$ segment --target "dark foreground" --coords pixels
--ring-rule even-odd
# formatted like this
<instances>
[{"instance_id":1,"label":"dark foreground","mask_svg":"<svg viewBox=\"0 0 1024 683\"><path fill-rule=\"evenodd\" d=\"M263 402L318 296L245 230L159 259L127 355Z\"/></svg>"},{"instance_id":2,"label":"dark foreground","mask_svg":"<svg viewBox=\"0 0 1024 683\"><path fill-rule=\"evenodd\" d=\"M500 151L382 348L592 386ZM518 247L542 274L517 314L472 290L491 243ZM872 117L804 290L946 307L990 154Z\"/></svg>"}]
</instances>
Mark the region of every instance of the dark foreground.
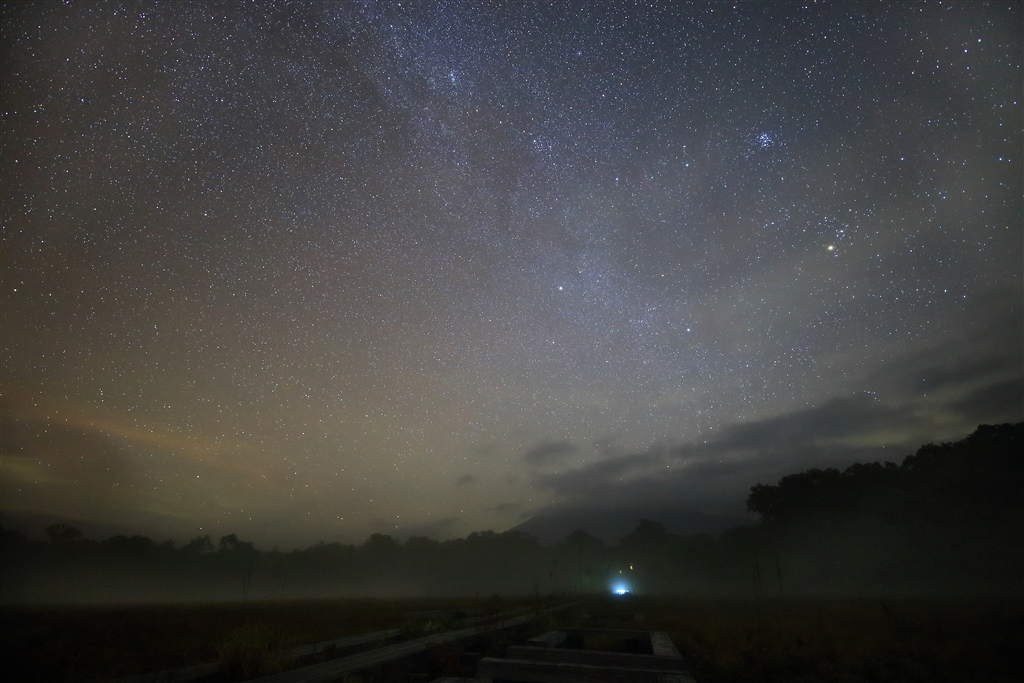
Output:
<instances>
[{"instance_id":1,"label":"dark foreground","mask_svg":"<svg viewBox=\"0 0 1024 683\"><path fill-rule=\"evenodd\" d=\"M500 656L507 646L551 629L594 626L667 631L699 682L733 681L1024 681L1024 605L1016 601L824 600L757 601L602 596L563 612L546 614L529 623L459 644L452 644L349 676L348 681L422 681L445 675L473 677L475 663L481 656ZM486 600L357 600L220 605L3 609L0 636L0 668L10 680L37 681L99 680L220 661L223 671L216 680L245 678L237 661L240 651L276 652L298 645L386 629L401 629L397 641L464 626L468 620L491 614L528 611L544 602L493 598ZM286 663L271 659L255 667L283 668L311 663L309 659ZM349 654L356 650L321 653L319 659Z\"/></svg>"}]
</instances>

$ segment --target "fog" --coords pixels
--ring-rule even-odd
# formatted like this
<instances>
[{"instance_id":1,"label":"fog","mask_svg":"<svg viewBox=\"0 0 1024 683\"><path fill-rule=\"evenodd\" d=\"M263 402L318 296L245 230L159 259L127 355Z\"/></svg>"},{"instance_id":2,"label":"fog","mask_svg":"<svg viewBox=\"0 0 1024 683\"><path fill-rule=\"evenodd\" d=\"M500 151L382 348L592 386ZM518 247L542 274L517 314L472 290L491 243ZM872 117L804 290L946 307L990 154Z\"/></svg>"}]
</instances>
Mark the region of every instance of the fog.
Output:
<instances>
[{"instance_id":1,"label":"fog","mask_svg":"<svg viewBox=\"0 0 1024 683\"><path fill-rule=\"evenodd\" d=\"M972 435L956 443L924 446L900 463L862 463L839 469L812 469L785 476L778 483L753 486L747 499L748 509L759 517L757 524L730 528L719 534L672 534L658 520L637 520L631 533L610 544L581 529L548 546L523 531L477 531L462 539L438 541L416 535L403 541L377 533L361 544L319 543L298 551L263 550L233 534L216 539L201 535L182 545L141 536L115 536L101 541L88 539L75 527L56 523L46 528L47 540L33 540L10 530L3 531L0 599L5 604L63 604L281 600L344 597L451 596L529 596L601 592L623 587L634 593L761 598L838 597L1021 596L1024 555L1019 539L1024 536L1024 424L979 427Z\"/></svg>"}]
</instances>

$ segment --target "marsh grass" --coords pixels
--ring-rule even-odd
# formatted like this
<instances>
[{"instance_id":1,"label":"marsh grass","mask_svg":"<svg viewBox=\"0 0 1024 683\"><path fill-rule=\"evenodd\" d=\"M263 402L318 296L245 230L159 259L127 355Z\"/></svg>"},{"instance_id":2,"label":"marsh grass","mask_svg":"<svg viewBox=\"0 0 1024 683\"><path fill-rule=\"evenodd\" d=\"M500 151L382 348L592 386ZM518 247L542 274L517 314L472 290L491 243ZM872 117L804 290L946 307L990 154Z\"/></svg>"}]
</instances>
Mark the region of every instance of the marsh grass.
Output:
<instances>
[{"instance_id":1,"label":"marsh grass","mask_svg":"<svg viewBox=\"0 0 1024 683\"><path fill-rule=\"evenodd\" d=\"M832 681L869 682L1018 681L1024 678L1024 607L1020 602L965 602L934 600L762 600L758 602L738 600L639 598L646 618L643 628L667 631L701 683L803 682Z\"/></svg>"},{"instance_id":2,"label":"marsh grass","mask_svg":"<svg viewBox=\"0 0 1024 683\"><path fill-rule=\"evenodd\" d=\"M337 599L235 603L174 604L101 607L0 607L0 669L11 679L21 681L55 681L104 680L219 661L229 635L251 622L295 636L295 644L306 644L385 629L403 629L406 638L424 635L408 615L431 610L481 612L495 604L493 598L472 598ZM332 650L297 660L296 666L377 646L369 644L340 651ZM536 603L535 599L502 599L501 606L506 609L527 609ZM462 623L441 623L443 627L461 627ZM496 635L496 641L508 636Z\"/></svg>"},{"instance_id":3,"label":"marsh grass","mask_svg":"<svg viewBox=\"0 0 1024 683\"><path fill-rule=\"evenodd\" d=\"M809 682L1024 681L1024 602L1016 601L785 599L738 600L636 596L627 601L600 598L577 609L545 615L529 625L484 634L465 646L477 657L502 655L507 647L545 631L572 626L599 626L667 631L701 683ZM106 679L226 659L238 663L239 676L243 676L247 653L271 652L291 634L296 640L280 648L409 624L408 613L439 608L482 608L484 600L336 600L238 605L212 605L63 609L3 609L0 636L0 668L11 681L62 681ZM417 661L394 662L350 677L349 681L375 683L432 679L452 671L455 652L440 648ZM469 679L475 675L461 654L455 673Z\"/></svg>"},{"instance_id":4,"label":"marsh grass","mask_svg":"<svg viewBox=\"0 0 1024 683\"><path fill-rule=\"evenodd\" d=\"M248 622L242 626L228 632L217 649L218 659L218 667L222 675L229 681L243 681L277 673L287 668L290 661L289 652L297 643L295 635L286 629L258 622Z\"/></svg>"},{"instance_id":5,"label":"marsh grass","mask_svg":"<svg viewBox=\"0 0 1024 683\"><path fill-rule=\"evenodd\" d=\"M213 604L184 604L96 607L0 607L0 668L10 681L50 681L104 680L219 661L218 649L224 644L227 635L252 621L293 634L300 645L384 629L402 628L408 621L407 613L433 609L458 609L481 608L483 599L341 599Z\"/></svg>"}]
</instances>

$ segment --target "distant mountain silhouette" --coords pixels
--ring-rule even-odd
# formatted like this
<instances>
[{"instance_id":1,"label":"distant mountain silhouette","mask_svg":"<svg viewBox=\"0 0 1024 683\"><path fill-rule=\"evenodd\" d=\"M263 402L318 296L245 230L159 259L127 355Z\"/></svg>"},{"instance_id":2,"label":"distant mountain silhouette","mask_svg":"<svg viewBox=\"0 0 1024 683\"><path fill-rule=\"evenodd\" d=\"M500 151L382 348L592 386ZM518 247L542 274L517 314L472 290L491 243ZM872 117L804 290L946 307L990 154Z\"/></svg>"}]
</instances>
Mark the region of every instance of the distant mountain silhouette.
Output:
<instances>
[{"instance_id":1,"label":"distant mountain silhouette","mask_svg":"<svg viewBox=\"0 0 1024 683\"><path fill-rule=\"evenodd\" d=\"M729 528L753 524L754 520L745 516L709 515L688 508L635 506L609 509L584 509L578 508L548 511L535 516L511 529L530 534L545 544L559 543L578 528L609 544L614 544L635 529L640 518L662 523L668 532L685 536L703 532L715 535Z\"/></svg>"},{"instance_id":2,"label":"distant mountain silhouette","mask_svg":"<svg viewBox=\"0 0 1024 683\"><path fill-rule=\"evenodd\" d=\"M117 535L126 535L130 536L139 532L138 528L129 524L120 524L104 522L96 522L85 519L55 514L0 510L0 527L23 534L31 538L41 539L45 538L41 531L52 524L65 523L81 530L86 538L105 538Z\"/></svg>"}]
</instances>

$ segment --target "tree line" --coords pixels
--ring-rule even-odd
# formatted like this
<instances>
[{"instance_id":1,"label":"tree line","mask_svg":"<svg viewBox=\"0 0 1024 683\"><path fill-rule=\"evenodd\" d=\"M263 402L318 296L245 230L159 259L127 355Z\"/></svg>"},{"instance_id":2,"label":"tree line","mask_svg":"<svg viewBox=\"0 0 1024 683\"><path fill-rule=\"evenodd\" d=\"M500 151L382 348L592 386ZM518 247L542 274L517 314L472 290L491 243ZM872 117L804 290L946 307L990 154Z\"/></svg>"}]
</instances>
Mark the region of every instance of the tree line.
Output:
<instances>
[{"instance_id":1,"label":"tree line","mask_svg":"<svg viewBox=\"0 0 1024 683\"><path fill-rule=\"evenodd\" d=\"M47 541L32 540L10 530L0 530L0 603L51 603L294 599L353 596L540 595L604 591L619 585L634 592L757 597L796 597L814 595L1021 595L1024 566L1024 423L980 427L962 442L923 446L900 463L855 464L845 469L813 469L783 477L778 483L753 486L746 503L759 522L714 535L672 535L658 522L644 520L617 544L608 545L580 529L556 545L544 546L526 533L482 531L444 542L416 536L403 541L377 533L361 544L321 543L294 551L262 551L231 533L216 540L202 535L180 546L142 536L116 536L100 541L87 539L74 527L56 523L46 529Z\"/></svg>"}]
</instances>

